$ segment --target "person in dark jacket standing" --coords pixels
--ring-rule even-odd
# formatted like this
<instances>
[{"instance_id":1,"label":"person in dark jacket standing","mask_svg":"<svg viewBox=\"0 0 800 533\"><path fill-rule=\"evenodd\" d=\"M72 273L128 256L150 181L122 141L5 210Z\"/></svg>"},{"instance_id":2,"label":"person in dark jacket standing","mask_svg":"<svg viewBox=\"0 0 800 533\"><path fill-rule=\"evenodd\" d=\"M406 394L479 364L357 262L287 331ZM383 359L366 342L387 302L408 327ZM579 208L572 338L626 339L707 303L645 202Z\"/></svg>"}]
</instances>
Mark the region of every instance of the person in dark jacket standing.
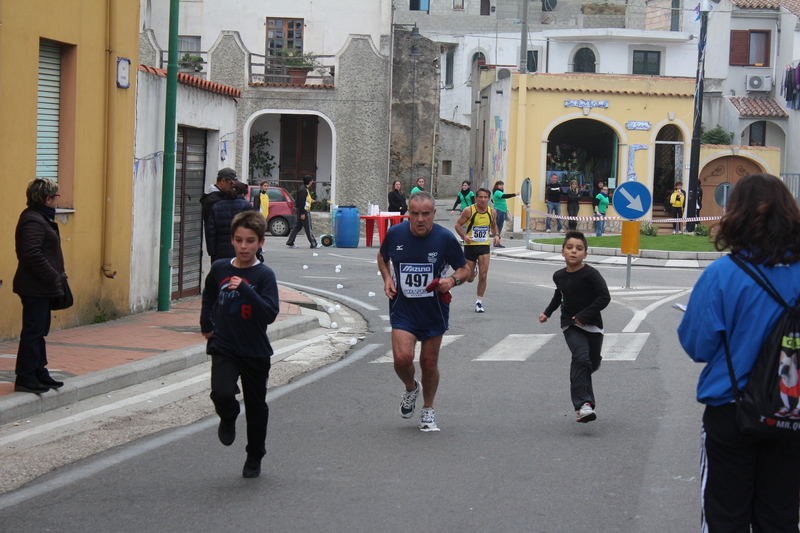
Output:
<instances>
[{"instance_id":1,"label":"person in dark jacket standing","mask_svg":"<svg viewBox=\"0 0 800 533\"><path fill-rule=\"evenodd\" d=\"M234 183L238 181L236 172L230 168L223 168L218 173L216 183L210 186L208 192L201 195L200 200L202 207L202 215L203 225L205 226L214 204L222 200L226 199L226 195L232 188Z\"/></svg>"},{"instance_id":2,"label":"person in dark jacket standing","mask_svg":"<svg viewBox=\"0 0 800 533\"><path fill-rule=\"evenodd\" d=\"M309 175L303 175L303 185L298 189L295 199L295 210L299 220L293 228L285 245L291 248L296 248L295 240L302 226L304 230L312 248L318 248L319 246L312 232L312 228L310 210L312 199L309 187L313 184L313 177Z\"/></svg>"},{"instance_id":3,"label":"person in dark jacket standing","mask_svg":"<svg viewBox=\"0 0 800 533\"><path fill-rule=\"evenodd\" d=\"M40 394L63 386L63 382L54 380L47 369L47 362L45 339L49 332L51 321L51 304L53 299L64 294L63 283L66 279L58 226L54 219L59 195L59 187L54 181L47 179L35 179L29 183L26 192L28 208L24 210L20 216L15 235L16 253L18 260L18 267L13 280L13 292L20 296L22 303L22 325L15 369L15 391Z\"/></svg>"},{"instance_id":4,"label":"person in dark jacket standing","mask_svg":"<svg viewBox=\"0 0 800 533\"><path fill-rule=\"evenodd\" d=\"M402 185L400 180L395 180L388 194L388 212L400 212L403 216L407 210L407 201L402 192Z\"/></svg>"},{"instance_id":5,"label":"person in dark jacket standing","mask_svg":"<svg viewBox=\"0 0 800 533\"><path fill-rule=\"evenodd\" d=\"M208 253L211 257L212 263L219 259L229 259L235 257L235 251L231 239L231 223L236 215L242 212L253 210L253 205L244 198L248 188L246 184L237 181L227 194L226 199L216 202L211 209L211 213L206 224L206 240Z\"/></svg>"},{"instance_id":6,"label":"person in dark jacket standing","mask_svg":"<svg viewBox=\"0 0 800 533\"><path fill-rule=\"evenodd\" d=\"M572 217L577 217L579 210L579 201L581 197L581 193L577 181L573 179L570 183L570 187L567 192L567 207L568 215ZM570 230L577 230L577 220L569 220L568 225Z\"/></svg>"},{"instance_id":7,"label":"person in dark jacket standing","mask_svg":"<svg viewBox=\"0 0 800 533\"><path fill-rule=\"evenodd\" d=\"M546 195L547 213L560 216L560 203L562 193L558 175L553 173L550 177L550 181L546 187ZM547 233L551 233L551 218L547 217L545 226L545 230ZM560 233L563 229L561 219L556 219L557 225L557 229Z\"/></svg>"}]
</instances>

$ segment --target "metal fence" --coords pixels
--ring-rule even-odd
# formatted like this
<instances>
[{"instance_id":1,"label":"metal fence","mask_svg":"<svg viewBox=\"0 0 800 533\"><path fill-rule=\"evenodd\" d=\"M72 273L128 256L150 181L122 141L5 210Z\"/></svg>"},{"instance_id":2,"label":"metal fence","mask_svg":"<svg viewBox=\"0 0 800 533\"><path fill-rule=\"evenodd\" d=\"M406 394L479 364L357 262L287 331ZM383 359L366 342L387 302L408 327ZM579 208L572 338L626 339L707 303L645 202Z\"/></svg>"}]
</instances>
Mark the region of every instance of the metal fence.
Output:
<instances>
[{"instance_id":1,"label":"metal fence","mask_svg":"<svg viewBox=\"0 0 800 533\"><path fill-rule=\"evenodd\" d=\"M780 176L791 192L796 199L800 199L800 173L781 173Z\"/></svg>"}]
</instances>

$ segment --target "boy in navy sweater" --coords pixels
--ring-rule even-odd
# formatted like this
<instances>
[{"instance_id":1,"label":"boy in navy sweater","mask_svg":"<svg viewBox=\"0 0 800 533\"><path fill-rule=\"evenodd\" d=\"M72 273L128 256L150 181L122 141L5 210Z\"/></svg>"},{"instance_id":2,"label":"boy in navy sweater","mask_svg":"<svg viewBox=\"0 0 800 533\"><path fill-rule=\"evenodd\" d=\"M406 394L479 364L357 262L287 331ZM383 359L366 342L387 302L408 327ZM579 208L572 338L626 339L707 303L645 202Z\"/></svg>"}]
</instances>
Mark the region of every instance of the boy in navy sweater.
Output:
<instances>
[{"instance_id":1,"label":"boy in navy sweater","mask_svg":"<svg viewBox=\"0 0 800 533\"><path fill-rule=\"evenodd\" d=\"M269 411L266 402L266 394L272 351L267 334L267 325L274 322L279 312L278 288L274 272L256 258L256 252L263 246L266 227L265 218L253 210L235 215L231 225L232 242L237 256L232 259L221 259L213 263L205 283L200 321L202 333L208 341L207 352L212 358L211 381L211 397L220 420L218 431L219 440L228 447L234 442L236 419L241 409L235 395L239 392L237 381L241 376L247 423L247 458L243 470L243 478L259 477L261 461L266 452L265 443Z\"/></svg>"},{"instance_id":2,"label":"boy in navy sweater","mask_svg":"<svg viewBox=\"0 0 800 533\"><path fill-rule=\"evenodd\" d=\"M594 398L591 375L600 368L603 337L604 332L601 311L610 303L610 297L605 280L596 269L583 263L587 255L588 245L583 233L571 230L566 233L562 248L562 255L565 259L566 267L554 273L553 278L556 285L555 294L543 314L539 315L539 322L543 324L560 305L562 309L560 323L565 339L572 354L570 374L571 397L576 413L576 422L588 422L596 419Z\"/></svg>"}]
</instances>

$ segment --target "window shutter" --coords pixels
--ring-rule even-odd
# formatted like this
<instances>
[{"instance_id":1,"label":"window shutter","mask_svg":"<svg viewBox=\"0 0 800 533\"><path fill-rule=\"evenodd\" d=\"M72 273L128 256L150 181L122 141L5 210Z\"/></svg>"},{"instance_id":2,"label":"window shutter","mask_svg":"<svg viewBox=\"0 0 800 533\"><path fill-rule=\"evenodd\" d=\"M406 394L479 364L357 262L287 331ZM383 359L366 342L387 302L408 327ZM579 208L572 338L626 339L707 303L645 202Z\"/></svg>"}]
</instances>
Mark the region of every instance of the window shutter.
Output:
<instances>
[{"instance_id":1,"label":"window shutter","mask_svg":"<svg viewBox=\"0 0 800 533\"><path fill-rule=\"evenodd\" d=\"M745 30L731 30L730 35L730 54L729 65L749 65L749 31Z\"/></svg>"},{"instance_id":2,"label":"window shutter","mask_svg":"<svg viewBox=\"0 0 800 533\"><path fill-rule=\"evenodd\" d=\"M38 79L37 126L36 178L47 178L57 181L58 175L60 98L61 60L61 50L59 45L53 42L41 41L40 45Z\"/></svg>"}]
</instances>

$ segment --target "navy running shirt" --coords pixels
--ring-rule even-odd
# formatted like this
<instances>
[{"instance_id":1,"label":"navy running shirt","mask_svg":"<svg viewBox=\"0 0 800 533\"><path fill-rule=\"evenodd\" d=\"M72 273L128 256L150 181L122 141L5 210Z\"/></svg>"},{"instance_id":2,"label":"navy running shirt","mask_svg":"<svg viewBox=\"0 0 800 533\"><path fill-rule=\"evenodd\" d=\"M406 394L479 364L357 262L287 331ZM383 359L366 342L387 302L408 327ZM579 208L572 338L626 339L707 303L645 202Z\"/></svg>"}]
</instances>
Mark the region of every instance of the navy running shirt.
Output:
<instances>
[{"instance_id":1,"label":"navy running shirt","mask_svg":"<svg viewBox=\"0 0 800 533\"><path fill-rule=\"evenodd\" d=\"M430 233L423 237L417 237L410 231L410 223L406 221L391 227L387 233L380 248L380 253L384 261L390 266L397 291L396 296L390 300L390 315L393 326L396 321L416 329L425 330L448 329L449 305L440 301L436 291L429 293L424 290L433 279L444 277L451 266L455 271L467 263L461 246L452 233L438 225L434 224Z\"/></svg>"}]
</instances>

